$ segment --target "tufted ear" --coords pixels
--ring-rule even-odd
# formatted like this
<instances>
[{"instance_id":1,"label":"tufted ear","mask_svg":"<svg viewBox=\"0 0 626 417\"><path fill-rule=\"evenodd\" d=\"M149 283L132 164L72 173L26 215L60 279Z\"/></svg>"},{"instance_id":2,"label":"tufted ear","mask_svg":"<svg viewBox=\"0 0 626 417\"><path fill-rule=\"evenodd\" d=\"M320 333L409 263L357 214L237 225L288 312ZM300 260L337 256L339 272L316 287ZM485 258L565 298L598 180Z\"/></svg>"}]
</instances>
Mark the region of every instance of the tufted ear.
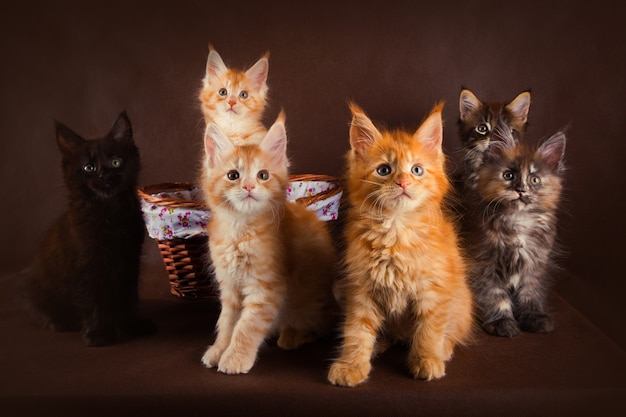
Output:
<instances>
[{"instance_id":1,"label":"tufted ear","mask_svg":"<svg viewBox=\"0 0 626 417\"><path fill-rule=\"evenodd\" d=\"M540 145L538 149L539 154L544 158L550 168L555 172L561 172L565 169L564 162L564 156L566 144L566 135L562 132L557 132Z\"/></svg>"},{"instance_id":2,"label":"tufted ear","mask_svg":"<svg viewBox=\"0 0 626 417\"><path fill-rule=\"evenodd\" d=\"M86 142L81 136L77 134L65 125L55 120L56 135L57 143L63 155L71 154L82 147Z\"/></svg>"},{"instance_id":3,"label":"tufted ear","mask_svg":"<svg viewBox=\"0 0 626 417\"><path fill-rule=\"evenodd\" d=\"M459 99L459 104L460 120L465 121L469 115L479 110L482 106L481 102L471 91L467 89L463 89L460 94Z\"/></svg>"},{"instance_id":4,"label":"tufted ear","mask_svg":"<svg viewBox=\"0 0 626 417\"><path fill-rule=\"evenodd\" d=\"M218 52L216 51L210 45L210 50L207 61L206 70L206 75L205 80L207 81L211 78L217 77L227 71L227 68Z\"/></svg>"},{"instance_id":5,"label":"tufted ear","mask_svg":"<svg viewBox=\"0 0 626 417\"><path fill-rule=\"evenodd\" d=\"M132 140L132 129L130 121L125 111L122 111L117 118L114 123L109 133L110 137L117 141L126 140Z\"/></svg>"},{"instance_id":6,"label":"tufted ear","mask_svg":"<svg viewBox=\"0 0 626 417\"><path fill-rule=\"evenodd\" d=\"M442 149L443 131L443 127L442 114L443 104L440 103L435 106L431 112L418 128L413 137L424 145L427 149L434 150L440 153Z\"/></svg>"},{"instance_id":7,"label":"tufted ear","mask_svg":"<svg viewBox=\"0 0 626 417\"><path fill-rule=\"evenodd\" d=\"M209 168L214 168L216 164L223 160L226 154L230 153L234 148L234 146L228 137L222 131L216 123L209 123L206 128L204 138L205 152L208 162Z\"/></svg>"},{"instance_id":8,"label":"tufted ear","mask_svg":"<svg viewBox=\"0 0 626 417\"><path fill-rule=\"evenodd\" d=\"M352 113L352 119L350 127L350 144L355 156L359 159L363 159L367 154L368 149L378 140L382 137L380 132L360 107L354 103L350 103L349 105Z\"/></svg>"},{"instance_id":9,"label":"tufted ear","mask_svg":"<svg viewBox=\"0 0 626 417\"><path fill-rule=\"evenodd\" d=\"M284 116L282 111L276 122L272 125L263 139L260 143L259 146L262 150L268 154L272 163L277 166L287 166L287 139L286 130L284 122Z\"/></svg>"},{"instance_id":10,"label":"tufted ear","mask_svg":"<svg viewBox=\"0 0 626 417\"><path fill-rule=\"evenodd\" d=\"M507 110L512 113L515 117L525 124L527 120L531 99L530 91L525 91L520 94L508 104L506 106Z\"/></svg>"},{"instance_id":11,"label":"tufted ear","mask_svg":"<svg viewBox=\"0 0 626 417\"><path fill-rule=\"evenodd\" d=\"M266 82L268 76L269 68L269 53L266 53L263 57L258 60L251 68L246 71L246 76L254 82L254 86L256 90L260 90Z\"/></svg>"}]
</instances>

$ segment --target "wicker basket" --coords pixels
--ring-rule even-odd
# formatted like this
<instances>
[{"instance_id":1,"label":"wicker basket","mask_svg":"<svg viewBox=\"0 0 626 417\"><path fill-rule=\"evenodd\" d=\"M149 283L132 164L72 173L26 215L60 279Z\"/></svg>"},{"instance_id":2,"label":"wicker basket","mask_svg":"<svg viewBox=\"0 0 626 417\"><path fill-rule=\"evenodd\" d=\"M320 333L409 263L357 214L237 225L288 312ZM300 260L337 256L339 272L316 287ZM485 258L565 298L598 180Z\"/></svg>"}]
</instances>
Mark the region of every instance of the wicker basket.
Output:
<instances>
[{"instance_id":1,"label":"wicker basket","mask_svg":"<svg viewBox=\"0 0 626 417\"><path fill-rule=\"evenodd\" d=\"M206 227L202 227L202 233L197 231L183 237L173 235L153 237L156 241L167 272L170 285L170 293L186 300L196 300L217 298L216 288L208 267L207 248L208 238L206 234ZM182 210L187 214L191 212L203 214L208 218L210 214L205 204L198 198L188 198L190 193L197 191L191 183L175 182L152 185L140 188L138 193L141 200L147 226L146 207L157 209L171 213ZM331 201L338 206L338 202L342 192L341 184L336 177L324 175L305 174L290 176L290 190L294 184L307 184L311 182L318 182L328 184L323 191L313 193L305 190L305 195L291 199L306 206L323 205L325 201ZM330 216L324 216L325 220L336 219L336 213Z\"/></svg>"}]
</instances>

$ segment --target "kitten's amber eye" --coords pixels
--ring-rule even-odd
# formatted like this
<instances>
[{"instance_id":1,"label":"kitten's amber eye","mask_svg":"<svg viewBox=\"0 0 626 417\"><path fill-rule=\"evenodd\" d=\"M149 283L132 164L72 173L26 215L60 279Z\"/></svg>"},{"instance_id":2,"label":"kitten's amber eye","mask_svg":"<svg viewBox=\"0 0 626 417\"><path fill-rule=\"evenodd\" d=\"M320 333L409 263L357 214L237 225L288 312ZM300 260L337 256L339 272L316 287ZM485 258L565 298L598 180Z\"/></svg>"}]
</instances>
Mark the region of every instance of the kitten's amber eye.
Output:
<instances>
[{"instance_id":1,"label":"kitten's amber eye","mask_svg":"<svg viewBox=\"0 0 626 417\"><path fill-rule=\"evenodd\" d=\"M240 175L238 171L234 170L232 170L227 173L227 178L232 181L239 179Z\"/></svg>"},{"instance_id":2,"label":"kitten's amber eye","mask_svg":"<svg viewBox=\"0 0 626 417\"><path fill-rule=\"evenodd\" d=\"M226 96L228 92L227 93L227 89L223 88L221 88L218 92L219 95L222 96Z\"/></svg>"},{"instance_id":3,"label":"kitten's amber eye","mask_svg":"<svg viewBox=\"0 0 626 417\"><path fill-rule=\"evenodd\" d=\"M424 170L421 166L417 165L415 166L413 166L411 170L412 174L416 175L417 176L421 176L424 174Z\"/></svg>"},{"instance_id":4,"label":"kitten's amber eye","mask_svg":"<svg viewBox=\"0 0 626 417\"><path fill-rule=\"evenodd\" d=\"M258 172L257 177L261 180L265 181L269 179L269 174L267 170L262 170Z\"/></svg>"},{"instance_id":5,"label":"kitten's amber eye","mask_svg":"<svg viewBox=\"0 0 626 417\"><path fill-rule=\"evenodd\" d=\"M122 159L120 158L116 158L111 161L111 166L114 168L121 168L122 166Z\"/></svg>"},{"instance_id":6,"label":"kitten's amber eye","mask_svg":"<svg viewBox=\"0 0 626 417\"><path fill-rule=\"evenodd\" d=\"M532 176L530 179L531 184L537 186L535 185L539 185L541 182L541 178L540 178L536 176Z\"/></svg>"},{"instance_id":7,"label":"kitten's amber eye","mask_svg":"<svg viewBox=\"0 0 626 417\"><path fill-rule=\"evenodd\" d=\"M376 169L376 172L381 176L385 176L389 175L392 171L391 167L389 165L383 164Z\"/></svg>"},{"instance_id":8,"label":"kitten's amber eye","mask_svg":"<svg viewBox=\"0 0 626 417\"><path fill-rule=\"evenodd\" d=\"M87 173L93 173L96 171L96 167L95 165L91 163L88 163L83 166L83 171Z\"/></svg>"},{"instance_id":9,"label":"kitten's amber eye","mask_svg":"<svg viewBox=\"0 0 626 417\"><path fill-rule=\"evenodd\" d=\"M488 134L490 130L490 125L487 123L480 123L475 129L478 134L484 135Z\"/></svg>"},{"instance_id":10,"label":"kitten's amber eye","mask_svg":"<svg viewBox=\"0 0 626 417\"><path fill-rule=\"evenodd\" d=\"M239 95L239 97L243 99L247 99L248 97L249 96L247 91L241 91Z\"/></svg>"},{"instance_id":11,"label":"kitten's amber eye","mask_svg":"<svg viewBox=\"0 0 626 417\"><path fill-rule=\"evenodd\" d=\"M508 181L509 181L513 180L514 176L514 175L511 171L507 171L503 173L503 178Z\"/></svg>"}]
</instances>

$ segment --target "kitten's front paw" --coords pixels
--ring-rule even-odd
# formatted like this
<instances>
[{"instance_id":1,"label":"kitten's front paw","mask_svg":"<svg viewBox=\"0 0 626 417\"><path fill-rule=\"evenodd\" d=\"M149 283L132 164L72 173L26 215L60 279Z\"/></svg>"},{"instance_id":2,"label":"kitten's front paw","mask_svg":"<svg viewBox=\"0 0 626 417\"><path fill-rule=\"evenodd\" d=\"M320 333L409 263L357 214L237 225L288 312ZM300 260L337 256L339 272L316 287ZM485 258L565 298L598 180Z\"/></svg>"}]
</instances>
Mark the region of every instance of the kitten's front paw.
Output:
<instances>
[{"instance_id":1,"label":"kitten's front paw","mask_svg":"<svg viewBox=\"0 0 626 417\"><path fill-rule=\"evenodd\" d=\"M246 355L239 353L235 353L231 352L227 349L224 353L219 361L218 371L223 373L230 374L244 374L248 373L254 364L257 355Z\"/></svg>"},{"instance_id":2,"label":"kitten's front paw","mask_svg":"<svg viewBox=\"0 0 626 417\"><path fill-rule=\"evenodd\" d=\"M545 333L550 332L554 330L554 323L552 318L547 315L543 314L534 316L526 317L520 320L520 328L525 331L537 333Z\"/></svg>"},{"instance_id":3,"label":"kitten's front paw","mask_svg":"<svg viewBox=\"0 0 626 417\"><path fill-rule=\"evenodd\" d=\"M335 385L350 387L353 387L365 381L367 378L371 369L371 365L369 362L359 365L353 366L343 362L337 361L331 367L329 371L328 378L329 382Z\"/></svg>"},{"instance_id":4,"label":"kitten's front paw","mask_svg":"<svg viewBox=\"0 0 626 417\"><path fill-rule=\"evenodd\" d=\"M440 359L430 358L420 358L409 364L411 371L415 379L420 379L429 381L441 378L445 376L445 365L444 361Z\"/></svg>"},{"instance_id":5,"label":"kitten's front paw","mask_svg":"<svg viewBox=\"0 0 626 417\"><path fill-rule=\"evenodd\" d=\"M492 335L511 338L519 335L521 332L516 321L515 320L506 318L487 323L483 323L482 328L488 333Z\"/></svg>"},{"instance_id":6,"label":"kitten's front paw","mask_svg":"<svg viewBox=\"0 0 626 417\"><path fill-rule=\"evenodd\" d=\"M207 368L211 368L217 366L219 362L223 352L223 350L213 345L207 349L202 358L202 362Z\"/></svg>"}]
</instances>

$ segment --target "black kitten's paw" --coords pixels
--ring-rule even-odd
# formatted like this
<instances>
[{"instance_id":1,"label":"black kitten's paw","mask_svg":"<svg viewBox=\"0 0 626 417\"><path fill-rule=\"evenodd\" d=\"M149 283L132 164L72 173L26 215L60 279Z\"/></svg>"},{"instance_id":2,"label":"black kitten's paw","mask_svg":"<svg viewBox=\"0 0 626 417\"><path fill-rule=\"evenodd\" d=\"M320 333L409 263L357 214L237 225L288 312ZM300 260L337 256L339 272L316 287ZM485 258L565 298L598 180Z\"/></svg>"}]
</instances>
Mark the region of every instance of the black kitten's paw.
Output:
<instances>
[{"instance_id":1,"label":"black kitten's paw","mask_svg":"<svg viewBox=\"0 0 626 417\"><path fill-rule=\"evenodd\" d=\"M505 318L497 320L491 322L483 323L482 328L488 333L492 335L511 338L518 336L521 332L516 321L512 319Z\"/></svg>"},{"instance_id":2,"label":"black kitten's paw","mask_svg":"<svg viewBox=\"0 0 626 417\"><path fill-rule=\"evenodd\" d=\"M538 333L546 333L550 332L554 330L554 323L553 318L546 314L542 314L540 315L531 316L520 319L520 328L525 331L529 332Z\"/></svg>"}]
</instances>

